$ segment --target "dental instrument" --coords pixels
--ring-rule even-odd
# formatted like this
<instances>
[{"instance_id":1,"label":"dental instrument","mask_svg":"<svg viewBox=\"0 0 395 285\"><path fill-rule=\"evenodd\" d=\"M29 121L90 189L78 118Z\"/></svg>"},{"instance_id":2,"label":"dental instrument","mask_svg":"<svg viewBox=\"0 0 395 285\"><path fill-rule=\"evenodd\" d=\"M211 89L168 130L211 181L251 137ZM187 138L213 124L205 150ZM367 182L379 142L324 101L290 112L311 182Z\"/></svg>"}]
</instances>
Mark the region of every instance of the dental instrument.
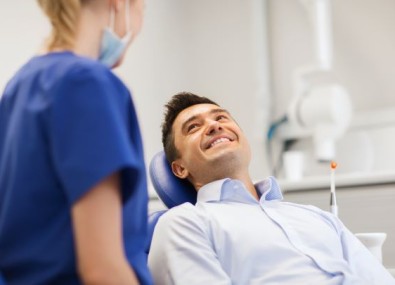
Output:
<instances>
[{"instance_id":1,"label":"dental instrument","mask_svg":"<svg viewBox=\"0 0 395 285\"><path fill-rule=\"evenodd\" d=\"M332 161L330 165L331 171L331 183L330 188L331 192L330 197L330 205L331 211L337 218L338 214L338 208L336 199L335 184L335 170L337 166L337 163L333 161Z\"/></svg>"}]
</instances>

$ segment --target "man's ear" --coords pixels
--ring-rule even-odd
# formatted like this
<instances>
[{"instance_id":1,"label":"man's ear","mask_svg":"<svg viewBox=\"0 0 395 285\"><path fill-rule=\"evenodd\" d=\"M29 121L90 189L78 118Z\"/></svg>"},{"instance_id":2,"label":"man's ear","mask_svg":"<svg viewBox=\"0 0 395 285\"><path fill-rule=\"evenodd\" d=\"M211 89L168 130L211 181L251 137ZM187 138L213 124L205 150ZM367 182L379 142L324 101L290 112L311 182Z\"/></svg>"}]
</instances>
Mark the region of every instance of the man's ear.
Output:
<instances>
[{"instance_id":1,"label":"man's ear","mask_svg":"<svg viewBox=\"0 0 395 285\"><path fill-rule=\"evenodd\" d=\"M189 173L188 171L182 164L179 160L176 160L171 163L171 167L173 174L179 178L184 179L188 177Z\"/></svg>"}]
</instances>

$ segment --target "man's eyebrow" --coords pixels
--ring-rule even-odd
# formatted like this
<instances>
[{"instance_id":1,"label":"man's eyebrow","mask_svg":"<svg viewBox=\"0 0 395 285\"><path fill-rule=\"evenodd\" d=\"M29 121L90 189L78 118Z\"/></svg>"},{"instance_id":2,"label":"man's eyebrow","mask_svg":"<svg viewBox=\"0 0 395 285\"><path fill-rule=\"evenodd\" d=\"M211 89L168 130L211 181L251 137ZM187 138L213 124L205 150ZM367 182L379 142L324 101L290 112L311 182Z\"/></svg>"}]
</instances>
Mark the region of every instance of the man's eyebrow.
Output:
<instances>
[{"instance_id":1,"label":"man's eyebrow","mask_svg":"<svg viewBox=\"0 0 395 285\"><path fill-rule=\"evenodd\" d=\"M199 115L193 115L193 116L187 119L182 125L181 130L183 131L189 123L195 120L198 116Z\"/></svg>"},{"instance_id":2,"label":"man's eyebrow","mask_svg":"<svg viewBox=\"0 0 395 285\"><path fill-rule=\"evenodd\" d=\"M221 113L227 113L229 116L230 114L226 109L218 108L217 108L215 109L210 110L209 114L210 112L210 114Z\"/></svg>"},{"instance_id":3,"label":"man's eyebrow","mask_svg":"<svg viewBox=\"0 0 395 285\"><path fill-rule=\"evenodd\" d=\"M198 117L202 115L201 114L195 115L194 115L187 119L182 125L181 130L184 130L188 124L198 118ZM208 112L209 114L224 113L228 114L230 117L230 113L226 110L221 108L215 108L217 109L213 109Z\"/></svg>"}]
</instances>

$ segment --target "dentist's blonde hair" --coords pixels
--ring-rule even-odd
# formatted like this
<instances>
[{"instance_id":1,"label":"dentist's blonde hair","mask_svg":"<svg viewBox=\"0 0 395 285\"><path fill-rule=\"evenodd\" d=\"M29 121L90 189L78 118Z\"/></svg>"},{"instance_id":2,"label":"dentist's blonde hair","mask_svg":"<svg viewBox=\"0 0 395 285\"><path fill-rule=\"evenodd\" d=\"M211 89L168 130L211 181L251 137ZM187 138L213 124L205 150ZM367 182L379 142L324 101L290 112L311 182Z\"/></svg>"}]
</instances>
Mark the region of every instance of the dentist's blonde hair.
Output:
<instances>
[{"instance_id":1,"label":"dentist's blonde hair","mask_svg":"<svg viewBox=\"0 0 395 285\"><path fill-rule=\"evenodd\" d=\"M81 0L37 0L40 6L43 11L48 17L52 27L52 30L46 44L46 50L51 51L57 49L71 49L74 47L76 36L76 31L78 23L81 7Z\"/></svg>"}]
</instances>

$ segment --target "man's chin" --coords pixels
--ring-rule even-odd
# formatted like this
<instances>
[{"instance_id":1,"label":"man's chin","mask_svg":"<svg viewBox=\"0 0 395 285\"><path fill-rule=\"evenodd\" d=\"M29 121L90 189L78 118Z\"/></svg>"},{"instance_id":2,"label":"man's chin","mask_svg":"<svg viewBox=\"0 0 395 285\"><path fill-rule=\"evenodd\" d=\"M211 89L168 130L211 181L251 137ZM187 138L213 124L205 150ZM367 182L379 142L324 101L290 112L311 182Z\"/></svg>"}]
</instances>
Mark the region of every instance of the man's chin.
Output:
<instances>
[{"instance_id":1,"label":"man's chin","mask_svg":"<svg viewBox=\"0 0 395 285\"><path fill-rule=\"evenodd\" d=\"M238 152L234 150L227 149L223 149L217 151L211 155L209 156L209 160L211 163L212 164L219 166L219 165L223 165L225 166L230 163L234 163L239 161L240 160L240 156Z\"/></svg>"}]
</instances>

